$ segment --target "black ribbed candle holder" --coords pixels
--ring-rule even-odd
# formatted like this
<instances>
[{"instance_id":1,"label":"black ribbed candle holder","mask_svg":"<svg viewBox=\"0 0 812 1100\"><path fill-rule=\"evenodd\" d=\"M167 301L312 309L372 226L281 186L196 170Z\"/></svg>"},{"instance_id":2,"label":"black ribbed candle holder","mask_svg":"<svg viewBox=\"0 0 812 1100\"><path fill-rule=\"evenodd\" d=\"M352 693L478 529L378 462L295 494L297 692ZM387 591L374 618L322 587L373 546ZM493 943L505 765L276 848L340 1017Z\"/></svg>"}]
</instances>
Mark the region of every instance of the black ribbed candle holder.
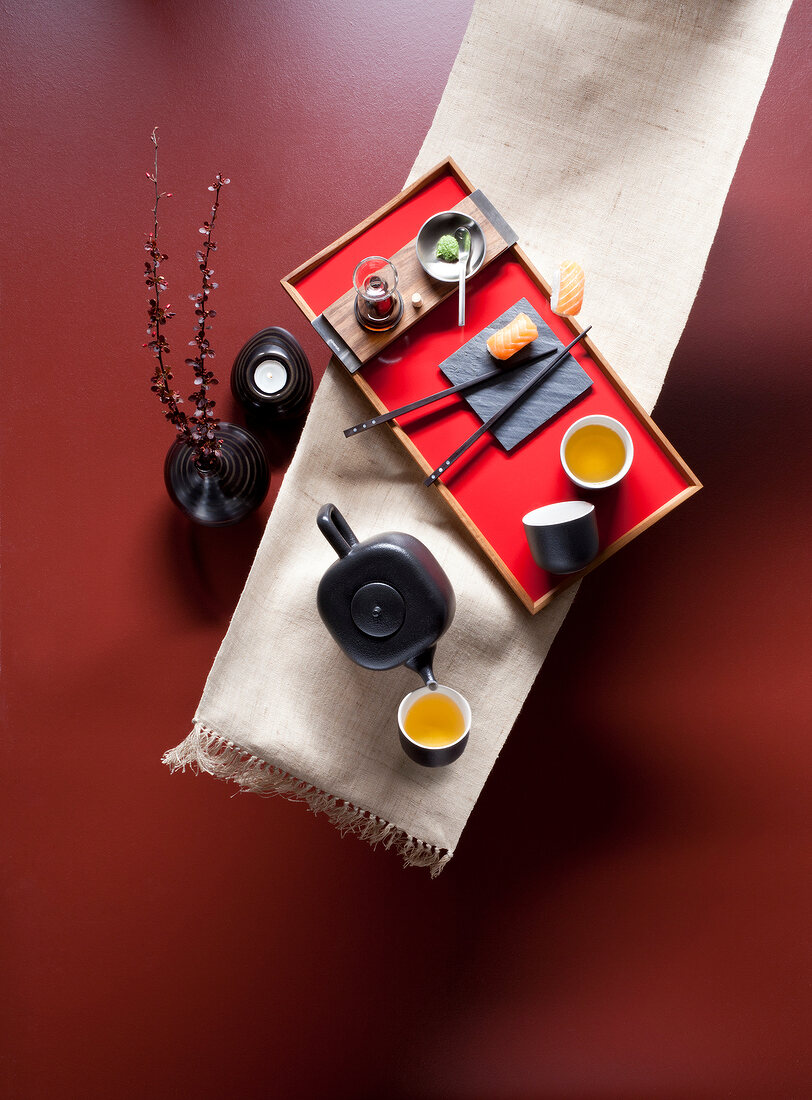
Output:
<instances>
[{"instance_id":1,"label":"black ribbed candle holder","mask_svg":"<svg viewBox=\"0 0 812 1100\"><path fill-rule=\"evenodd\" d=\"M267 422L288 420L302 415L306 412L313 394L313 375L305 352L293 335L280 327L268 327L259 332L248 341L237 355L231 373L231 387L235 398L244 408Z\"/></svg>"},{"instance_id":2,"label":"black ribbed candle holder","mask_svg":"<svg viewBox=\"0 0 812 1100\"><path fill-rule=\"evenodd\" d=\"M165 482L171 499L190 519L202 525L216 527L237 523L257 508L264 500L270 484L270 469L263 447L253 435L243 428L220 420L216 436L222 440L221 455L209 468L202 468L195 462L193 448L177 439L167 454L164 469Z\"/></svg>"}]
</instances>

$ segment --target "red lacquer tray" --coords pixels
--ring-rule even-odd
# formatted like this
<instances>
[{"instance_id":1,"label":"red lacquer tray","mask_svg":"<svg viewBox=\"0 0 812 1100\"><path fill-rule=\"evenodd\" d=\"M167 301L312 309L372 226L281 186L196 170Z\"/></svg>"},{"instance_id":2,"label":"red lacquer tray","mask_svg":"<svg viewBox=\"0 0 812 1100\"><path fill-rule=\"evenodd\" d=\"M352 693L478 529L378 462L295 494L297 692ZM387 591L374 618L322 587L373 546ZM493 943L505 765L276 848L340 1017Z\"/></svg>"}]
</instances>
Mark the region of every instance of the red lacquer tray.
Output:
<instances>
[{"instance_id":1,"label":"red lacquer tray","mask_svg":"<svg viewBox=\"0 0 812 1100\"><path fill-rule=\"evenodd\" d=\"M426 489L416 477L414 492L439 492L530 612L537 612L559 591L604 560L700 488L700 482L611 369L588 336L571 352L594 382L589 393L508 455L488 432L443 477L443 483ZM457 299L453 294L352 375L378 413L394 409L449 385L438 365L519 299L526 296L564 345L582 330L572 321L556 316L550 308L550 289L518 245L514 244L470 280L465 328L457 326ZM359 226L282 280L286 289L313 323L351 286L354 266L367 255L391 255L414 238L423 222L434 213L452 208L475 188L449 158ZM580 573L565 577L551 575L534 563L524 535L522 516L536 506L582 496L595 502L601 547L597 558ZM619 487L590 494L575 490L560 465L559 448L564 431L578 418L599 411L624 422L634 441L634 463ZM453 398L410 414L389 425L426 475L432 471L481 424L460 397ZM351 447L354 440L340 437L335 444Z\"/></svg>"}]
</instances>

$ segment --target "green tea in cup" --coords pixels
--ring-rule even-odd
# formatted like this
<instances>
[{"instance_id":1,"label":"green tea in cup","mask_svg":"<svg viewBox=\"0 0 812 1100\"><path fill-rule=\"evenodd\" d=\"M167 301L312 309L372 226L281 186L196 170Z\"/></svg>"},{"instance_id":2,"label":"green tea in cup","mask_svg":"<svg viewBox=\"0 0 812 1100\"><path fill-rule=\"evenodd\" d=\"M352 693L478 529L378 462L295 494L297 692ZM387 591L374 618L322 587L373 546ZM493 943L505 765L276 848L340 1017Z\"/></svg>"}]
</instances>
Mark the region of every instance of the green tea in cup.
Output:
<instances>
[{"instance_id":1,"label":"green tea in cup","mask_svg":"<svg viewBox=\"0 0 812 1100\"><path fill-rule=\"evenodd\" d=\"M457 741L465 731L466 719L461 709L449 695L439 692L429 692L419 696L406 711L402 720L404 732L414 741L421 745L435 748L445 746Z\"/></svg>"},{"instance_id":2,"label":"green tea in cup","mask_svg":"<svg viewBox=\"0 0 812 1100\"><path fill-rule=\"evenodd\" d=\"M453 689L435 683L413 691L402 700L398 712L398 722L401 747L411 760L426 767L438 767L454 762L463 752L467 743L471 726L471 708L465 697Z\"/></svg>"},{"instance_id":3,"label":"green tea in cup","mask_svg":"<svg viewBox=\"0 0 812 1100\"><path fill-rule=\"evenodd\" d=\"M616 484L623 478L631 465L633 454L632 439L627 429L618 421L608 416L592 415L576 421L566 432L561 444L561 462L570 479L578 485L586 489L603 488Z\"/></svg>"}]
</instances>

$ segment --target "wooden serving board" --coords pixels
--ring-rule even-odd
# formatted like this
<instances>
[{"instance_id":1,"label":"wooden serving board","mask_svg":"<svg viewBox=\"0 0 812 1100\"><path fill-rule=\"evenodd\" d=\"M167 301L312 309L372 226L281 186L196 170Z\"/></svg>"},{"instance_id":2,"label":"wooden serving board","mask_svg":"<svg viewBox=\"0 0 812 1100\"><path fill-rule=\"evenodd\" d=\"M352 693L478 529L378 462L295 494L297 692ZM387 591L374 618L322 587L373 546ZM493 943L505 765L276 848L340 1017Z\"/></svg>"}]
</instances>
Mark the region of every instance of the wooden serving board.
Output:
<instances>
[{"instance_id":1,"label":"wooden serving board","mask_svg":"<svg viewBox=\"0 0 812 1100\"><path fill-rule=\"evenodd\" d=\"M417 257L414 238L389 258L398 272L398 287L404 300L403 314L395 328L381 332L374 332L364 329L358 322L355 315L356 292L352 287L323 311L323 317L343 340L363 365L415 324L450 295L457 293L457 284L444 282L431 278L424 270ZM451 208L477 221L483 231L486 247L483 263L469 282L473 283L479 271L509 247L509 243L494 226L485 213L471 196L467 196ZM416 292L422 297L422 306L416 309L410 299Z\"/></svg>"},{"instance_id":2,"label":"wooden serving board","mask_svg":"<svg viewBox=\"0 0 812 1100\"><path fill-rule=\"evenodd\" d=\"M695 475L602 356L589 333L571 353L592 381L588 394L508 453L488 432L432 488L422 486L422 478L438 466L482 423L461 396L431 405L374 430L392 431L423 473L415 478L414 493L437 492L528 610L535 614L556 595L678 506L701 487ZM550 307L551 289L516 242L495 255L473 282L466 303L466 326L458 327L453 283L413 329L396 333L383 355L374 355L362 364L346 345L342 345L358 364L352 378L379 414L448 387L439 365L518 301L526 298L563 345L582 331L574 320L557 316ZM322 314L347 292L355 265L368 255L393 255L410 246L424 220L441 210L449 210L477 191L450 158L417 181L360 225L283 279L283 286L332 348L333 328L318 329ZM598 557L583 571L565 578L547 573L533 561L523 530L521 516L538 506L582 496L595 502L600 541ZM600 493L582 494L572 486L562 468L558 453L563 432L579 417L599 412L620 419L633 437L634 463L620 485ZM335 446L356 446L339 432Z\"/></svg>"}]
</instances>

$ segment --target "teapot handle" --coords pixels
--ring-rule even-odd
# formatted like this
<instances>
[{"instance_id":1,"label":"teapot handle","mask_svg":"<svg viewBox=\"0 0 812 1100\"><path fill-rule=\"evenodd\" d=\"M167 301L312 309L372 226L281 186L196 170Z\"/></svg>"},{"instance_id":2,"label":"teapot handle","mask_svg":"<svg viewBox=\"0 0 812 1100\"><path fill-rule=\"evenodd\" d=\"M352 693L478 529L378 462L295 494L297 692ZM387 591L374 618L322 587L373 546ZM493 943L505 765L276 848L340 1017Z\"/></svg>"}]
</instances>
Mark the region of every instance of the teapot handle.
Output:
<instances>
[{"instance_id":1,"label":"teapot handle","mask_svg":"<svg viewBox=\"0 0 812 1100\"><path fill-rule=\"evenodd\" d=\"M340 558L346 556L354 546L358 544L358 540L338 508L333 503L328 503L321 508L317 517L317 524L321 532Z\"/></svg>"}]
</instances>

